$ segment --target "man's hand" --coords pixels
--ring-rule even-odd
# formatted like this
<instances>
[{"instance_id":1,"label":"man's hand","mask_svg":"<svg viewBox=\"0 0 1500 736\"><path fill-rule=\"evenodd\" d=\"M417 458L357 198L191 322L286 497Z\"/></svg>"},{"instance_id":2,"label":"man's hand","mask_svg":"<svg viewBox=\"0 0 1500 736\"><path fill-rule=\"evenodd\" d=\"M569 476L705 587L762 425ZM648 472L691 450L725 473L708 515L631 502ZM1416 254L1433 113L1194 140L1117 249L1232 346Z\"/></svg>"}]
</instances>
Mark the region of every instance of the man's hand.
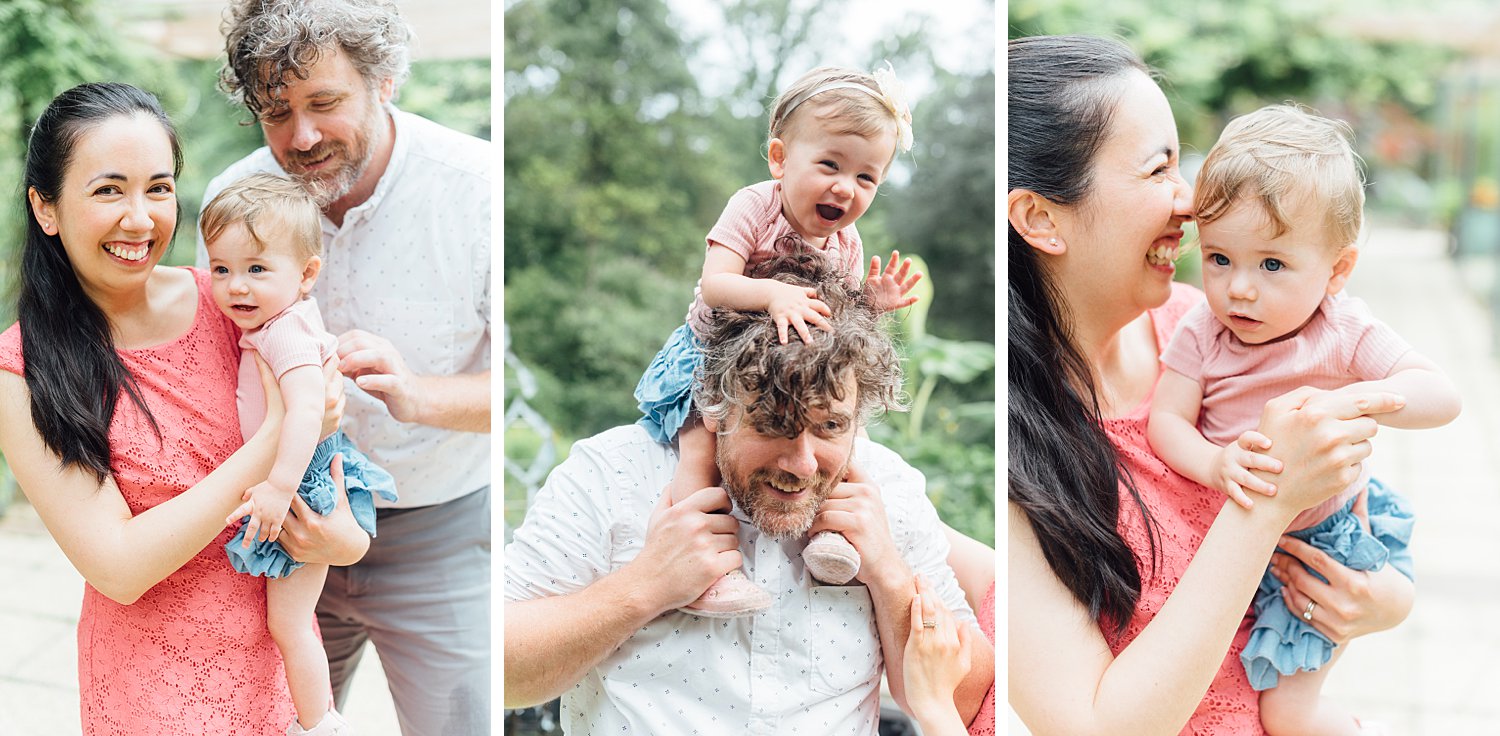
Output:
<instances>
[{"instance_id":1,"label":"man's hand","mask_svg":"<svg viewBox=\"0 0 1500 736\"><path fill-rule=\"evenodd\" d=\"M861 560L856 579L868 586L874 587L887 580L897 580L909 586L913 574L898 553L889 526L879 488L868 480L857 466L851 464L842 483L838 484L823 503L809 531L809 537L825 530L841 532L859 552Z\"/></svg>"},{"instance_id":2,"label":"man's hand","mask_svg":"<svg viewBox=\"0 0 1500 736\"><path fill-rule=\"evenodd\" d=\"M664 493L649 518L645 544L639 555L622 569L637 574L651 604L659 613L686 605L701 596L714 581L742 564L738 546L739 521L727 512L731 507L727 493L720 487L709 487L698 490L679 503L672 503L669 494Z\"/></svg>"},{"instance_id":3,"label":"man's hand","mask_svg":"<svg viewBox=\"0 0 1500 736\"><path fill-rule=\"evenodd\" d=\"M341 566L357 563L369 548L370 538L355 520L349 507L342 467L342 454L335 454L331 461L330 470L336 491L334 495L334 509L325 517L312 509L300 495L293 495L290 515L285 519L279 540L289 555L297 561Z\"/></svg>"},{"instance_id":4,"label":"man's hand","mask_svg":"<svg viewBox=\"0 0 1500 736\"><path fill-rule=\"evenodd\" d=\"M393 417L402 422L418 422L422 420L421 395L418 376L410 371L400 353L389 340L362 330L354 329L339 335L337 350L340 372L354 380L358 387L383 401Z\"/></svg>"}]
</instances>

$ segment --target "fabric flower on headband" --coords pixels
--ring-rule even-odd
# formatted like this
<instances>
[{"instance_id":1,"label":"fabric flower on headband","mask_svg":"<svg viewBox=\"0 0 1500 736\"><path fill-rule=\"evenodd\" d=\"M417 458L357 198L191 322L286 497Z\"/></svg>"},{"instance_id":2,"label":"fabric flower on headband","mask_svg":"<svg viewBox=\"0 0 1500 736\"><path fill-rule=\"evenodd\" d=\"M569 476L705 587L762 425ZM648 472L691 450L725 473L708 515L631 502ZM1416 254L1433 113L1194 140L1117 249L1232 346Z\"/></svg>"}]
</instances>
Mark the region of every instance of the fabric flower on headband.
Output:
<instances>
[{"instance_id":1,"label":"fabric flower on headband","mask_svg":"<svg viewBox=\"0 0 1500 736\"><path fill-rule=\"evenodd\" d=\"M875 69L871 75L875 80L879 88L879 98L897 119L897 147L902 152L908 152L913 144L912 117L904 86L897 77L890 62L886 61L884 67Z\"/></svg>"}]
</instances>

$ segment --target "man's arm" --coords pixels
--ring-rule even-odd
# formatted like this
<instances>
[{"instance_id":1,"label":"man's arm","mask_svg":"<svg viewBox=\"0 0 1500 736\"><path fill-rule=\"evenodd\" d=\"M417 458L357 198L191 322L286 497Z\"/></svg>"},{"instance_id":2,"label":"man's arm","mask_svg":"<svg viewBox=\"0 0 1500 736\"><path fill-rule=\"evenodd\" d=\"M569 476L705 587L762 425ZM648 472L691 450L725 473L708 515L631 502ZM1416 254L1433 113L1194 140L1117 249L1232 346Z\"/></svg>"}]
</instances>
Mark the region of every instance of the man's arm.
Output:
<instances>
[{"instance_id":1,"label":"man's arm","mask_svg":"<svg viewBox=\"0 0 1500 736\"><path fill-rule=\"evenodd\" d=\"M889 687L892 695L903 708L907 708L904 685L904 646L909 634L909 611L915 592L913 571L898 551L891 533L879 487L871 481L853 464L846 478L825 501L809 534L830 530L842 532L861 554L861 567L855 578L866 585L872 598ZM955 702L965 723L973 719L994 678L993 648L982 634L975 629L969 649L970 669L955 692ZM934 548L940 559L946 555L946 543L939 532L934 514ZM954 600L944 603L951 606L964 606L961 594L955 594ZM966 616L961 625L970 625Z\"/></svg>"},{"instance_id":2,"label":"man's arm","mask_svg":"<svg viewBox=\"0 0 1500 736\"><path fill-rule=\"evenodd\" d=\"M711 513L730 508L728 495L720 488L703 488L675 505L665 493L651 516L644 547L635 559L574 593L523 601L508 601L505 605L505 707L522 707L548 701L570 688L631 635L658 615L696 600L718 578L742 563L738 548L738 521L728 513ZM545 560L532 560L531 565L545 564ZM514 563L507 549L507 565Z\"/></svg>"},{"instance_id":3,"label":"man's arm","mask_svg":"<svg viewBox=\"0 0 1500 736\"><path fill-rule=\"evenodd\" d=\"M351 330L339 336L337 352L340 359L340 371L354 380L358 387L382 400L394 418L402 422L416 423L450 430L483 433L491 432L491 405L490 372L445 376L416 374L410 371L400 353L389 340L362 330Z\"/></svg>"},{"instance_id":4,"label":"man's arm","mask_svg":"<svg viewBox=\"0 0 1500 736\"><path fill-rule=\"evenodd\" d=\"M574 594L523 601L507 601L504 606L505 676L504 708L518 708L539 704L557 697L581 680L586 673L617 648L631 635L665 610L642 589L633 570L628 565Z\"/></svg>"}]
</instances>

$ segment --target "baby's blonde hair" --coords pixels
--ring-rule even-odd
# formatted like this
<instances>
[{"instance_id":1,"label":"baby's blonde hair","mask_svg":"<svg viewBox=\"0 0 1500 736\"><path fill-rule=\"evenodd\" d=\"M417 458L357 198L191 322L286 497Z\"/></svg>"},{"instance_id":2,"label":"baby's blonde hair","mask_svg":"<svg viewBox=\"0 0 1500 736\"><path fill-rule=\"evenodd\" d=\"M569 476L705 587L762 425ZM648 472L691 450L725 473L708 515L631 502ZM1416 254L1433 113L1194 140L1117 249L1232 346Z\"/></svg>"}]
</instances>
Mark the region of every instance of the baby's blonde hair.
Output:
<instances>
[{"instance_id":1,"label":"baby's blonde hair","mask_svg":"<svg viewBox=\"0 0 1500 736\"><path fill-rule=\"evenodd\" d=\"M1355 243L1361 228L1364 197L1361 161L1351 148L1352 129L1344 122L1322 117L1290 104L1268 106L1230 121L1209 153L1198 176L1194 206L1199 223L1210 223L1241 202L1259 202L1270 222L1270 234L1273 239L1286 233L1292 227L1287 210L1296 199L1312 196L1341 247Z\"/></svg>"},{"instance_id":2,"label":"baby's blonde hair","mask_svg":"<svg viewBox=\"0 0 1500 736\"><path fill-rule=\"evenodd\" d=\"M237 180L218 193L204 208L200 216L199 225L205 243L212 243L231 225L239 222L262 251L270 244L257 229L257 224L266 220L283 225L294 253L305 259L320 255L322 243L320 211L315 201L300 185L288 178L267 173L256 173Z\"/></svg>"},{"instance_id":3,"label":"baby's blonde hair","mask_svg":"<svg viewBox=\"0 0 1500 736\"><path fill-rule=\"evenodd\" d=\"M856 135L869 139L894 128L897 138L896 152L909 151L912 143L911 117L904 90L889 64L871 74L838 67L819 67L804 74L778 96L772 106L768 138L788 140L808 114L825 123L831 132L842 135Z\"/></svg>"}]
</instances>

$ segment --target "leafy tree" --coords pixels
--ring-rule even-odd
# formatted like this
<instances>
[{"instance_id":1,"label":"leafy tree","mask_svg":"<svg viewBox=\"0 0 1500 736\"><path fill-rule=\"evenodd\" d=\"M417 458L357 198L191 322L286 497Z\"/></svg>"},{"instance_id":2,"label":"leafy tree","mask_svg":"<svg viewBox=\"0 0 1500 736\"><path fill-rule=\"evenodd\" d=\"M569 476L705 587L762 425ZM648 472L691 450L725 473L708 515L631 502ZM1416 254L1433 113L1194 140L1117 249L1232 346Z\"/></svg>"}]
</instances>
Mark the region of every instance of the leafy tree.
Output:
<instances>
[{"instance_id":1,"label":"leafy tree","mask_svg":"<svg viewBox=\"0 0 1500 736\"><path fill-rule=\"evenodd\" d=\"M738 182L720 175L723 161L710 142L701 101L680 41L667 23L667 7L659 0L518 2L507 10L505 168L506 256L506 316L516 353L538 374L540 383L564 387L558 392L543 391L534 404L566 432L580 435L635 418L631 390L652 355L684 315L702 259L703 235Z\"/></svg>"},{"instance_id":2,"label":"leafy tree","mask_svg":"<svg viewBox=\"0 0 1500 736\"><path fill-rule=\"evenodd\" d=\"M1392 100L1413 109L1426 109L1435 102L1440 69L1451 57L1451 52L1427 45L1355 37L1328 19L1370 13L1369 3L1335 0L1296 3L1291 0L1245 0L1241 2L1174 3L1169 0L1122 0L1105 4L1074 0L1019 0L1008 5L1010 37L1048 33L1090 33L1122 36L1148 63L1162 71L1185 143L1206 152L1228 118L1266 104L1291 99L1325 108L1362 110Z\"/></svg>"}]
</instances>

